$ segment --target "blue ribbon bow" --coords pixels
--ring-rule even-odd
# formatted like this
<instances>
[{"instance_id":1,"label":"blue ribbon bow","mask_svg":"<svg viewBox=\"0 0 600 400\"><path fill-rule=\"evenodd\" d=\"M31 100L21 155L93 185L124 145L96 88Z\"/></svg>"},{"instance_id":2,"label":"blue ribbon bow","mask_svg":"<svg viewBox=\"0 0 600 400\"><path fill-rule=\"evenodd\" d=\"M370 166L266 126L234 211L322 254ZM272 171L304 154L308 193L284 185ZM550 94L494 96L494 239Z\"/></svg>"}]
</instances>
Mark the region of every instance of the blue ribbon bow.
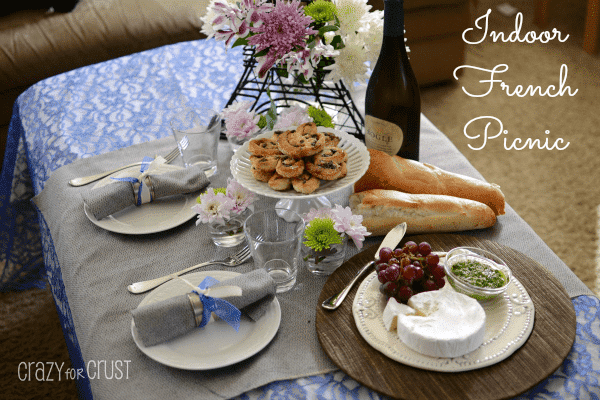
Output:
<instances>
[{"instance_id":1,"label":"blue ribbon bow","mask_svg":"<svg viewBox=\"0 0 600 400\"><path fill-rule=\"evenodd\" d=\"M239 329L241 318L241 311L232 304L224 299L207 296L194 290L194 293L198 294L203 305L203 313L201 322L199 327L205 326L209 321L211 313L213 312L221 319L226 322L236 330L236 333ZM216 279L208 276L198 285L198 289L205 290L220 282Z\"/></svg>"},{"instance_id":2,"label":"blue ribbon bow","mask_svg":"<svg viewBox=\"0 0 600 400\"><path fill-rule=\"evenodd\" d=\"M138 188L137 202L137 206L141 206L142 196L142 192L143 182L138 179L134 177L116 178L112 177L111 179L119 181L128 182L132 183L132 185L139 182L140 184ZM153 159L147 156L143 158L140 169L140 173L144 173L148 168Z\"/></svg>"}]
</instances>

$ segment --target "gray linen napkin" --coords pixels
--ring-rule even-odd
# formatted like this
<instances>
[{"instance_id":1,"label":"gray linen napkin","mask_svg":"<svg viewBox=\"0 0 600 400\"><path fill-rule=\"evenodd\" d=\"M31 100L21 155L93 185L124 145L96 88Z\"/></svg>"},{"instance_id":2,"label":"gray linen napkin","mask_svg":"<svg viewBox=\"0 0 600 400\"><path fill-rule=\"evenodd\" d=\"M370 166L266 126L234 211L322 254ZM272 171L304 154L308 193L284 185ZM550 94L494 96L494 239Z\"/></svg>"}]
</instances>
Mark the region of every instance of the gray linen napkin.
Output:
<instances>
[{"instance_id":1,"label":"gray linen napkin","mask_svg":"<svg viewBox=\"0 0 600 400\"><path fill-rule=\"evenodd\" d=\"M137 308L131 311L140 339L145 346L153 346L185 334L196 327L196 319L188 295L186 294ZM212 287L227 286L239 286L242 290L242 296L224 298L254 321L260 318L266 311L275 296L276 290L276 283L264 269L257 269L248 273L220 282Z\"/></svg>"},{"instance_id":2,"label":"gray linen napkin","mask_svg":"<svg viewBox=\"0 0 600 400\"><path fill-rule=\"evenodd\" d=\"M134 184L129 181L115 181L104 186L92 188L82 193L83 200L94 217L99 220L137 203L134 191ZM201 190L210 183L203 170L197 166L189 167L163 173L150 173L147 175L154 195L154 200L178 194L192 193Z\"/></svg>"}]
</instances>

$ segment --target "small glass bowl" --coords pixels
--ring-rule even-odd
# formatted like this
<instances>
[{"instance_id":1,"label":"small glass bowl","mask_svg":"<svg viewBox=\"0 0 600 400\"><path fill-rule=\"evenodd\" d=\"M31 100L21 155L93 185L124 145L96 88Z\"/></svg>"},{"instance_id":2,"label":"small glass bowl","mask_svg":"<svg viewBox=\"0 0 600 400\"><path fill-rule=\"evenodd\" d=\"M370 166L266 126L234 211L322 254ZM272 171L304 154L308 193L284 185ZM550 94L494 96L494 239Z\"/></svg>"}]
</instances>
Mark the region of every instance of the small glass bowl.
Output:
<instances>
[{"instance_id":1,"label":"small glass bowl","mask_svg":"<svg viewBox=\"0 0 600 400\"><path fill-rule=\"evenodd\" d=\"M492 299L505 292L512 278L512 273L504 261L494 254L488 251L482 249L470 247L458 247L447 253L444 266L448 283L458 292L465 294L477 300L483 301ZM505 283L502 287L496 288L492 288L475 286L467 282L461 277L455 275L451 269L457 262L471 260L486 264L493 268L501 271L505 277Z\"/></svg>"}]
</instances>

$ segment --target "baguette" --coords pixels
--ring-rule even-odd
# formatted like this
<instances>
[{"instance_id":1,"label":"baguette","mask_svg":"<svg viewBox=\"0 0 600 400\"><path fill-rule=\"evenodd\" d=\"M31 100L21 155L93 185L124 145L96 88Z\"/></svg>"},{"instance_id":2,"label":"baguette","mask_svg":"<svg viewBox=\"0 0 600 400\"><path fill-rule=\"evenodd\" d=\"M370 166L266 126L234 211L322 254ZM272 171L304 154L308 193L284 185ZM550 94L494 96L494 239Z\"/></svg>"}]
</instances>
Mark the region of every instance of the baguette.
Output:
<instances>
[{"instance_id":1,"label":"baguette","mask_svg":"<svg viewBox=\"0 0 600 400\"><path fill-rule=\"evenodd\" d=\"M416 194L410 194L392 190L374 189L352 194L349 199L352 212L363 216L362 223L373 236L386 235L393 227L402 222L407 222L407 233L455 232L460 231L486 228L494 225L496 221L496 215L490 207L482 203L467 199L444 195Z\"/></svg>"},{"instance_id":2,"label":"baguette","mask_svg":"<svg viewBox=\"0 0 600 400\"><path fill-rule=\"evenodd\" d=\"M354 193L372 189L386 189L415 194L428 194L445 195L478 201L487 205L493 210L496 215L503 215L505 211L505 198L498 185L451 172L446 171L432 165L402 158L398 156L391 156L386 153L377 150L369 149L370 155L370 164L366 173L354 184Z\"/></svg>"}]
</instances>

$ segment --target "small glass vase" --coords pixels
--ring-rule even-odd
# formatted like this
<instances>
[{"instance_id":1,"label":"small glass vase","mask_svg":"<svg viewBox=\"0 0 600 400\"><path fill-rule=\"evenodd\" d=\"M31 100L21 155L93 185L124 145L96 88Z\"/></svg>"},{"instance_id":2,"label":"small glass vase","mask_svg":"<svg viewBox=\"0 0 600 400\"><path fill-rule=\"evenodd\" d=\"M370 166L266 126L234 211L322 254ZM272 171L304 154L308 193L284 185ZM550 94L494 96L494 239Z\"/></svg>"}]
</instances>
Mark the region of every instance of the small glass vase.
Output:
<instances>
[{"instance_id":1,"label":"small glass vase","mask_svg":"<svg viewBox=\"0 0 600 400\"><path fill-rule=\"evenodd\" d=\"M327 276L331 274L344 263L348 237L343 234L341 243L330 245L330 248L320 251L316 251L304 245L303 246L303 255L304 259L307 263L307 267L310 272L316 275Z\"/></svg>"},{"instance_id":2,"label":"small glass vase","mask_svg":"<svg viewBox=\"0 0 600 400\"><path fill-rule=\"evenodd\" d=\"M238 245L244 241L245 237L243 229L243 225L246 218L252 213L250 209L246 209L241 213L233 216L229 219L225 221L225 225L217 222L209 223L209 228L210 236L215 245L222 247L233 247Z\"/></svg>"},{"instance_id":3,"label":"small glass vase","mask_svg":"<svg viewBox=\"0 0 600 400\"><path fill-rule=\"evenodd\" d=\"M242 147L244 143L250 140L252 138L247 138L241 139L235 136L227 136L227 139L231 148L234 154L239 148L241 148Z\"/></svg>"}]
</instances>

